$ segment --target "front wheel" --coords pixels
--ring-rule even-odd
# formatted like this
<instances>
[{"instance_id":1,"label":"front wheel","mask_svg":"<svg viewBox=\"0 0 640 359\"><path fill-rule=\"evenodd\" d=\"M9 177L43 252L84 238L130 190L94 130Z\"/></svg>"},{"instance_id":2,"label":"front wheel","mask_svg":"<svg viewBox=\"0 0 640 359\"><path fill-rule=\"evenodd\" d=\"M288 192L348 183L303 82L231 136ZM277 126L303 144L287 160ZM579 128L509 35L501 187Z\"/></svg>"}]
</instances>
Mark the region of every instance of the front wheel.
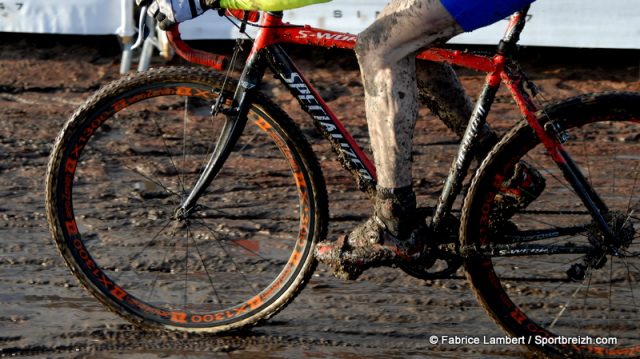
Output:
<instances>
[{"instance_id":1,"label":"front wheel","mask_svg":"<svg viewBox=\"0 0 640 359\"><path fill-rule=\"evenodd\" d=\"M524 344L547 355L598 358L628 358L640 356L640 154L640 94L624 93L611 93L578 97L549 107L541 113L543 123L551 122L568 139L564 146L592 187L608 209L603 216L618 239L614 241L605 238L568 181L529 127L524 123L510 131L484 161L472 184L464 205L461 227L462 248L470 254L465 264L468 277L481 303L497 323ZM536 169L547 181L544 190L531 204L505 219L499 215L507 180L512 178L515 166L523 161ZM600 248L592 243L605 243Z\"/></svg>"},{"instance_id":2,"label":"front wheel","mask_svg":"<svg viewBox=\"0 0 640 359\"><path fill-rule=\"evenodd\" d=\"M246 129L224 165L191 212L185 214L178 209L195 184L215 148L225 116L211 116L211 106L216 100L223 82L221 76L203 69L187 68L167 68L134 75L106 86L75 113L59 136L50 159L47 177L47 212L51 231L66 263L84 286L113 311L141 326L179 330L217 332L249 326L269 317L284 307L300 290L311 275L315 265L313 254L315 243L325 236L327 212L326 194L322 174L311 148L285 113L259 94L250 108Z\"/></svg>"}]
</instances>

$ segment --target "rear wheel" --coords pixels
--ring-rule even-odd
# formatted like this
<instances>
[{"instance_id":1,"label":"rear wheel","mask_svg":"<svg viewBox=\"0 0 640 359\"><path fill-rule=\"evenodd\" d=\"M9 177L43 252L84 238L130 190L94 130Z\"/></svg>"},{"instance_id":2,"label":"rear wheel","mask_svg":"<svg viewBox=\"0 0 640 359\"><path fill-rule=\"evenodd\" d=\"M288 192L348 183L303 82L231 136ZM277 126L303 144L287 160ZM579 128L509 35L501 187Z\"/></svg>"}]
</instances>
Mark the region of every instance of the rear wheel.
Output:
<instances>
[{"instance_id":1,"label":"rear wheel","mask_svg":"<svg viewBox=\"0 0 640 359\"><path fill-rule=\"evenodd\" d=\"M105 87L76 112L59 136L50 160L47 179L47 210L51 230L62 255L73 272L87 289L112 310L139 325L181 330L217 332L247 326L269 317L284 307L301 289L315 268L314 244L325 235L327 213L326 194L322 175L311 148L287 115L262 96L257 97L249 112L247 126L234 150L193 211L186 215L176 211L197 180L215 147L225 116L209 114L222 83L221 77L206 70L190 68L169 68L138 74Z\"/></svg>"},{"instance_id":2,"label":"rear wheel","mask_svg":"<svg viewBox=\"0 0 640 359\"><path fill-rule=\"evenodd\" d=\"M462 248L478 252L466 261L467 274L483 306L506 331L536 350L559 356L600 357L636 357L640 356L640 223L640 94L602 94L576 98L547 108L545 112L560 132L565 130L569 140L563 145L608 209L605 218L618 238L614 241L606 240L570 185L528 126L523 123L506 135L480 167L464 205L461 227ZM506 180L511 178L515 164L524 161L536 168L546 180L545 190L526 208L515 213L507 222L495 216ZM600 249L592 245L592 241L606 244Z\"/></svg>"}]
</instances>

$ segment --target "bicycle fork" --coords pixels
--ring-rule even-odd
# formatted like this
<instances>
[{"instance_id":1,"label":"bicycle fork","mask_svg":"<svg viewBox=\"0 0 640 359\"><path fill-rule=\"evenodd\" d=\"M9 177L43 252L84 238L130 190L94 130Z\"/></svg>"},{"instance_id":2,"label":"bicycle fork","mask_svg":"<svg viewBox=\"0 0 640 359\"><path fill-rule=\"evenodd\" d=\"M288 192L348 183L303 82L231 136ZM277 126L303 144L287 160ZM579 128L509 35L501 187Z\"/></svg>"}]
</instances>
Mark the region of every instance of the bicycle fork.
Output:
<instances>
[{"instance_id":1,"label":"bicycle fork","mask_svg":"<svg viewBox=\"0 0 640 359\"><path fill-rule=\"evenodd\" d=\"M233 97L232 108L224 111L226 118L224 125L213 152L202 173L189 194L177 209L174 215L175 219L186 219L197 207L197 202L217 175L234 148L246 126L248 113L256 91L265 70L265 62L261 59L263 55L259 51L249 58ZM223 101L223 94L221 89L220 97L216 107Z\"/></svg>"}]
</instances>

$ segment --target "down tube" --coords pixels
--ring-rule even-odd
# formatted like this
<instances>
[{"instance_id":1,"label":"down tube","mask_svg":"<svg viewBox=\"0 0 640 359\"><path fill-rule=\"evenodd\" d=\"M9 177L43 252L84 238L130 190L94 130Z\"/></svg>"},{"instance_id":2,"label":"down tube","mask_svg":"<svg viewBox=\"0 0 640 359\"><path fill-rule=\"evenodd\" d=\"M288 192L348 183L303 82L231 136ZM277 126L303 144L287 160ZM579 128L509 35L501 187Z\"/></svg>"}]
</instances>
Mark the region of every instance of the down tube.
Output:
<instances>
[{"instance_id":1,"label":"down tube","mask_svg":"<svg viewBox=\"0 0 640 359\"><path fill-rule=\"evenodd\" d=\"M265 51L267 60L273 72L277 74L285 85L300 104L303 110L312 117L316 126L331 143L342 165L352 173L360 190L371 196L375 193L376 175L374 166L353 138L302 73L279 45L271 45Z\"/></svg>"}]
</instances>

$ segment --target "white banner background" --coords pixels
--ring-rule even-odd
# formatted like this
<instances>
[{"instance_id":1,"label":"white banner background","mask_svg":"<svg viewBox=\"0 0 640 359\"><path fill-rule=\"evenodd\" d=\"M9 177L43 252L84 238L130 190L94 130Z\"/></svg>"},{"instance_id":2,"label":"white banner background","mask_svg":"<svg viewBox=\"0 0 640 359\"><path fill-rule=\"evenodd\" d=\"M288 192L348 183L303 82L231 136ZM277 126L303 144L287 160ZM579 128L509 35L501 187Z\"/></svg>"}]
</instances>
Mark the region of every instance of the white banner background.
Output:
<instances>
[{"instance_id":1,"label":"white banner background","mask_svg":"<svg viewBox=\"0 0 640 359\"><path fill-rule=\"evenodd\" d=\"M74 34L88 34L92 35L117 34L121 21L120 0L0 0L0 31L7 32Z\"/></svg>"},{"instance_id":2,"label":"white banner background","mask_svg":"<svg viewBox=\"0 0 640 359\"><path fill-rule=\"evenodd\" d=\"M532 5L531 18L523 34L521 45L640 49L640 5L638 0L540 0ZM0 31L9 32L56 33L65 34L109 34L132 35L121 32L121 16L125 8L121 6L120 0L0 0ZM372 22L377 12L386 4L387 0L336 0L327 3L285 12L285 20L298 24L307 24L322 28L353 33L357 33ZM237 33L225 19L218 17L213 11L182 26L185 39L226 39L236 37ZM489 27L456 37L450 42L472 44L496 44L506 27L506 21L501 21Z\"/></svg>"}]
</instances>

